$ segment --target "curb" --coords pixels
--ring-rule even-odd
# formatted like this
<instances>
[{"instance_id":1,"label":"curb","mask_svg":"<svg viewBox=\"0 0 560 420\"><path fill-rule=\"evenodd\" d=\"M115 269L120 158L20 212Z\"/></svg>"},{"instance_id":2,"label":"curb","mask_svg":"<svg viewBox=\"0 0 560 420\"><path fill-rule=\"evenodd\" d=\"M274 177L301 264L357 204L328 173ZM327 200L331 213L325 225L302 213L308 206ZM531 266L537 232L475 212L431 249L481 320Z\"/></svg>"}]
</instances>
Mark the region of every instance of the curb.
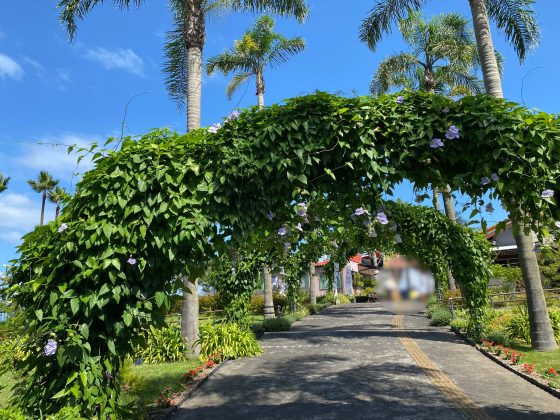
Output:
<instances>
[{"instance_id":1,"label":"curb","mask_svg":"<svg viewBox=\"0 0 560 420\"><path fill-rule=\"evenodd\" d=\"M534 378L526 374L515 369L508 364L504 362L499 358L480 347L476 343L466 336L455 327L451 327L451 329L454 333L476 349L488 358L510 371L514 373L532 384L538 387L552 395L560 399L560 391L546 385L538 381Z\"/></svg>"}]
</instances>

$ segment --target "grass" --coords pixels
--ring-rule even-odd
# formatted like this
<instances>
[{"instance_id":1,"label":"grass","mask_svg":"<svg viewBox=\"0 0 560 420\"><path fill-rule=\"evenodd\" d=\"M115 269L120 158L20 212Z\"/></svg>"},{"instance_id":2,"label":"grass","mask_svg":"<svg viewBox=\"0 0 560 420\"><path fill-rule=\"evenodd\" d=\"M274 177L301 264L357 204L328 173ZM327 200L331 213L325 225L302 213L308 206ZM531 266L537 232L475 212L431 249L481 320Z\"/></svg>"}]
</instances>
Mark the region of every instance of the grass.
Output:
<instances>
[{"instance_id":1,"label":"grass","mask_svg":"<svg viewBox=\"0 0 560 420\"><path fill-rule=\"evenodd\" d=\"M11 387L16 383L11 374L8 373L0 376L0 386L1 384L0 393L0 408L2 408L6 405L8 400L11 396Z\"/></svg>"},{"instance_id":2,"label":"grass","mask_svg":"<svg viewBox=\"0 0 560 420\"><path fill-rule=\"evenodd\" d=\"M193 359L185 362L173 363L163 363L151 365L146 364L139 366L127 366L124 371L124 395L127 401L131 400L135 401L136 411L140 414L145 414L149 405L155 402L163 389L167 386L174 390L179 390L178 380L181 375L201 364L198 359Z\"/></svg>"},{"instance_id":3,"label":"grass","mask_svg":"<svg viewBox=\"0 0 560 420\"><path fill-rule=\"evenodd\" d=\"M532 350L529 345L514 345L510 347L517 349L516 350L521 350L523 354L522 363L531 364L535 364L535 371L542 374L551 367L555 369L556 371L560 371L560 350L543 352L544 351L540 351Z\"/></svg>"}]
</instances>

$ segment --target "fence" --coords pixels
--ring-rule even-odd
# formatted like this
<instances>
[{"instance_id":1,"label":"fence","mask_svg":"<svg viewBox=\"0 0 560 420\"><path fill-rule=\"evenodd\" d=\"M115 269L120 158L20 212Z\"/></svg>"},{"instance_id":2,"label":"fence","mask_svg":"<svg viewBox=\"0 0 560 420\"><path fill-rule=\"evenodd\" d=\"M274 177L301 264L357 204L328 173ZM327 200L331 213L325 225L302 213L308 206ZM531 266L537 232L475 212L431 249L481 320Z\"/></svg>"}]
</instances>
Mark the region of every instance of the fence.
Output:
<instances>
[{"instance_id":1,"label":"fence","mask_svg":"<svg viewBox=\"0 0 560 420\"><path fill-rule=\"evenodd\" d=\"M488 295L490 306L494 308L499 308L523 304L527 301L525 292L512 292L510 293L496 293ZM464 308L463 297L457 298L449 298L447 305L453 318L455 318L455 310ZM560 289L545 289L544 291L546 302L560 300Z\"/></svg>"}]
</instances>

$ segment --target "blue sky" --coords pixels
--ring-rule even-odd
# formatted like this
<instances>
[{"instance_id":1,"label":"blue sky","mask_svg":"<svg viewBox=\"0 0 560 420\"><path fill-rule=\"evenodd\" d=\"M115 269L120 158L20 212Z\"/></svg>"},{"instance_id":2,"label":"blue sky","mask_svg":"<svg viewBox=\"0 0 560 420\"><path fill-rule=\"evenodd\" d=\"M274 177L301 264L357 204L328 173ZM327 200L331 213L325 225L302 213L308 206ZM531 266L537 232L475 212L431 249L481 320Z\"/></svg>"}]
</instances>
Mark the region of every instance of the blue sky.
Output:
<instances>
[{"instance_id":1,"label":"blue sky","mask_svg":"<svg viewBox=\"0 0 560 420\"><path fill-rule=\"evenodd\" d=\"M9 189L0 195L0 265L14 257L19 238L39 221L40 196L32 191L25 181L47 169L71 191L77 179L73 174L76 168L75 157L66 155L66 147L54 145L86 144L120 135L125 105L135 95L129 106L124 130L126 134L140 134L152 128L165 126L184 131L185 117L166 96L161 69L164 34L170 27L170 17L163 0L151 0L138 10L123 12L108 3L94 10L80 26L75 42L71 45L57 19L56 0L21 0L0 3L0 172L12 178ZM268 104L290 97L320 90L347 95L366 94L373 73L379 62L389 54L401 50L403 45L398 32L388 35L374 54L358 41L357 32L359 24L373 4L374 0L353 0L340 7L341 2L333 0L310 0L311 18L303 25L284 19L278 19L277 30L287 36L303 36L308 44L306 50L281 68L266 74ZM560 38L560 9L554 1L538 1L536 7L542 30L542 44L520 65L512 50L494 28L495 45L505 57L504 92L508 99L553 113L558 112L557 102L560 96L559 59L556 46ZM254 87L242 88L232 101L227 100L224 93L228 78L218 75L203 78L202 125L211 125L234 109L255 104ZM232 14L208 21L205 57L215 55L231 45L254 20L255 16ZM452 10L469 15L468 0L434 1L425 10L425 16ZM405 184L395 192L398 197L410 201L414 198L410 185ZM505 218L504 212L500 210L486 217L490 223ZM54 206L49 205L46 211L48 220L54 218ZM88 165L80 165L78 172L86 170Z\"/></svg>"}]
</instances>

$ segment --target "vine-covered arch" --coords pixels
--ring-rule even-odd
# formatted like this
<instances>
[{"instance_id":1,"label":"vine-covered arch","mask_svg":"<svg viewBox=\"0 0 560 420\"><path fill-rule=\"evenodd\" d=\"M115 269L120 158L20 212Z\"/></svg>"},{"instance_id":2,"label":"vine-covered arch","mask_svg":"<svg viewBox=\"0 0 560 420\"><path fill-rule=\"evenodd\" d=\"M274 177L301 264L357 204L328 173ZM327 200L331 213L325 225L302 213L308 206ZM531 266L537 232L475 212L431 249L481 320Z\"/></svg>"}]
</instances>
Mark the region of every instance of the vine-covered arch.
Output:
<instances>
[{"instance_id":1,"label":"vine-covered arch","mask_svg":"<svg viewBox=\"0 0 560 420\"><path fill-rule=\"evenodd\" d=\"M126 140L119 152L108 152L97 158L95 169L85 174L60 220L27 235L10 275L9 298L23 308L29 356L20 367L24 377L17 387L17 401L30 415L53 412L65 405L79 405L84 415L112 415L118 409L118 373L123 359L138 339L138 331L148 323L163 323L174 290L181 286L176 276L180 273L195 277L201 274L213 252L236 242L252 241L279 254L301 246L303 238L334 241L365 233L356 221L365 214L385 233L376 240L395 240L396 230L402 237L397 249L412 255L422 248L423 259L438 273L449 262L473 310L484 303L488 252L478 235L426 209L381 200L397 182L407 178L419 187L448 185L478 200L486 193L502 200L507 209L532 229L541 232L558 214L551 192L555 189L560 160L559 121L555 116L533 112L504 101L483 96L465 98L456 102L444 97L419 93L377 98L343 98L318 92L258 111L254 109L231 117L222 125L180 136L167 131L155 131L136 141ZM392 231L392 218L399 223Z\"/></svg>"}]
</instances>

